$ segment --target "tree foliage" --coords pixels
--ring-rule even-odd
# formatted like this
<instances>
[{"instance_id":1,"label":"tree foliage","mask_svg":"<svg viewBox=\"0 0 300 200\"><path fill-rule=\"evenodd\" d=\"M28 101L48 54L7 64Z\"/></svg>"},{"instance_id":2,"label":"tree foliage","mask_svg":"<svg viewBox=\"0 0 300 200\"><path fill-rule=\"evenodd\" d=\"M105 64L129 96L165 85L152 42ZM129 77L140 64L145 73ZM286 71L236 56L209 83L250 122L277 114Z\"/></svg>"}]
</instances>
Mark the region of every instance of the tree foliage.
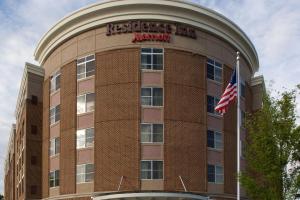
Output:
<instances>
[{"instance_id":1,"label":"tree foliage","mask_svg":"<svg viewBox=\"0 0 300 200\"><path fill-rule=\"evenodd\" d=\"M300 159L300 129L296 124L296 90L281 93L277 99L273 98L268 94L264 95L262 109L254 113L247 116L247 138L245 151L245 155L247 162L247 169L240 174L240 180L242 185L250 199L256 200L271 200L294 199L296 193L300 185L299 167L297 163Z\"/></svg>"}]
</instances>

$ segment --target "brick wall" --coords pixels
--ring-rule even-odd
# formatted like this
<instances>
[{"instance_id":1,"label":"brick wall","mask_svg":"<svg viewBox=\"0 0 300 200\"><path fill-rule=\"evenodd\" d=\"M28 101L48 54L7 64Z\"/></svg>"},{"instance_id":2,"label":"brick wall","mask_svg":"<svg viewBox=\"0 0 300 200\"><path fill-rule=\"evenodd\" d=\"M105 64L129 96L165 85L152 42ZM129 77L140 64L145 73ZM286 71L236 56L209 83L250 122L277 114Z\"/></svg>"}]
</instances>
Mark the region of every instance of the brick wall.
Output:
<instances>
[{"instance_id":1,"label":"brick wall","mask_svg":"<svg viewBox=\"0 0 300 200\"><path fill-rule=\"evenodd\" d=\"M50 96L50 81L51 80L47 79L44 81L43 98L43 122L42 141L42 197L46 199L49 195L49 180L48 176L49 172L49 116Z\"/></svg>"},{"instance_id":2,"label":"brick wall","mask_svg":"<svg viewBox=\"0 0 300 200\"><path fill-rule=\"evenodd\" d=\"M76 110L77 92L76 88L77 82L76 68L76 64L77 63L73 62L66 65L61 68L61 87L60 91L61 97L60 130L61 134L60 141L60 145L61 149L60 154L60 194L70 194L76 192Z\"/></svg>"},{"instance_id":3,"label":"brick wall","mask_svg":"<svg viewBox=\"0 0 300 200\"><path fill-rule=\"evenodd\" d=\"M96 96L95 113L95 174L94 191L113 191L117 190L121 177L125 176L120 190L136 190L140 188L139 173L140 154L139 133L139 95L140 91L139 80L139 72L140 56L139 49L124 49L118 50L103 52L96 55L97 66L96 70L95 89Z\"/></svg>"},{"instance_id":4,"label":"brick wall","mask_svg":"<svg viewBox=\"0 0 300 200\"><path fill-rule=\"evenodd\" d=\"M206 97L205 68L205 58L198 55L177 50L165 49L164 70L164 117L165 121L164 142L164 189L172 191L177 190L183 190L183 187L178 176L181 176L186 186L189 191L205 191L206 185L206 114L205 101Z\"/></svg>"}]
</instances>

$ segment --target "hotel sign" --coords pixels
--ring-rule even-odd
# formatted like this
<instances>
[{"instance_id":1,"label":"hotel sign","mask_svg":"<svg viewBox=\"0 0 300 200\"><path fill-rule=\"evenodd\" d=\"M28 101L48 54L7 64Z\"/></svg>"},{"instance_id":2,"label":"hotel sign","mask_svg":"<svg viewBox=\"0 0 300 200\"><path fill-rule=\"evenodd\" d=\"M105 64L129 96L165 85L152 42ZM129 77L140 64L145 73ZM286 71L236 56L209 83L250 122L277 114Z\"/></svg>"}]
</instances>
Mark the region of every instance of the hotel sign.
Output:
<instances>
[{"instance_id":1,"label":"hotel sign","mask_svg":"<svg viewBox=\"0 0 300 200\"><path fill-rule=\"evenodd\" d=\"M186 25L180 24L174 24L175 26L175 30L173 30L173 24L161 22L134 21L131 21L122 23L115 24L111 23L107 24L107 30L106 35L109 36L118 34L133 33L134 33L134 38L133 36L132 42L154 41L169 42L170 42L172 33L173 34L194 39L196 39L197 38L195 29Z\"/></svg>"}]
</instances>

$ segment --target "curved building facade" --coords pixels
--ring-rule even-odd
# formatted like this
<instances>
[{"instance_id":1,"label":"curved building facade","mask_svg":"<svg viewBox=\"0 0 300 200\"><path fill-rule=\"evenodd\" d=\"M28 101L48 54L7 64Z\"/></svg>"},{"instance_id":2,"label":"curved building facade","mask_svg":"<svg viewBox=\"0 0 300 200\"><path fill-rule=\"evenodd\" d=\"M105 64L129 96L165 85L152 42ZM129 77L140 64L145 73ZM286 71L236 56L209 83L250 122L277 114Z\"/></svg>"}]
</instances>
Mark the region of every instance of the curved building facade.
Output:
<instances>
[{"instance_id":1,"label":"curved building facade","mask_svg":"<svg viewBox=\"0 0 300 200\"><path fill-rule=\"evenodd\" d=\"M35 52L35 57L45 71L43 88L42 175L41 195L43 199L108 199L145 198L224 199L236 199L236 156L237 152L236 121L236 109L233 104L224 116L214 113L214 107L228 83L236 62L236 51L241 52L241 99L242 119L245 113L258 109L261 105L262 77L253 77L259 66L256 50L246 34L232 22L218 13L191 3L175 0L148 1L144 0L112 0L92 5L75 12L60 21L45 34L39 43ZM246 129L241 126L241 141L246 138ZM245 166L245 159L241 157L242 170ZM241 197L246 198L245 192Z\"/></svg>"}]
</instances>

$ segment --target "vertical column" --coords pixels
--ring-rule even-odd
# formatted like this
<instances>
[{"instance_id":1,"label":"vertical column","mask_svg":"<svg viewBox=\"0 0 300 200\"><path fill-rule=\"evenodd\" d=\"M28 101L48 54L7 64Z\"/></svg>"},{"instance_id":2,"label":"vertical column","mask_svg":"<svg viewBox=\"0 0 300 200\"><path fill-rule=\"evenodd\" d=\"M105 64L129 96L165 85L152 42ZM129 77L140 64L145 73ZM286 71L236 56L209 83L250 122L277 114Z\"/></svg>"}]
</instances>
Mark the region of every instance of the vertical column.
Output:
<instances>
[{"instance_id":1,"label":"vertical column","mask_svg":"<svg viewBox=\"0 0 300 200\"><path fill-rule=\"evenodd\" d=\"M50 82L49 78L44 81L43 98L43 116L42 145L42 198L47 198L49 195L49 177L48 179L49 171L49 117L50 97Z\"/></svg>"},{"instance_id":2,"label":"vertical column","mask_svg":"<svg viewBox=\"0 0 300 200\"><path fill-rule=\"evenodd\" d=\"M95 113L95 176L94 191L113 191L117 190L122 176L124 177L119 190L139 190L139 158L140 154L139 135L139 82L139 49L124 49L102 52L96 55L96 68L95 91L96 98Z\"/></svg>"},{"instance_id":3,"label":"vertical column","mask_svg":"<svg viewBox=\"0 0 300 200\"><path fill-rule=\"evenodd\" d=\"M177 50L165 49L164 87L165 91L164 114L165 130L164 140L164 158L165 164L164 189L174 191L183 191L184 189L179 177L180 175L188 191L205 191L206 185L206 110L205 103L206 95L205 72L205 58L191 53Z\"/></svg>"},{"instance_id":4,"label":"vertical column","mask_svg":"<svg viewBox=\"0 0 300 200\"><path fill-rule=\"evenodd\" d=\"M72 62L62 67L61 72L61 109L60 130L61 134L60 139L60 146L61 150L60 155L60 171L59 175L60 179L60 194L71 194L76 192L76 146L75 144L76 138L76 87L77 83L76 78L76 66L75 62Z\"/></svg>"}]
</instances>

